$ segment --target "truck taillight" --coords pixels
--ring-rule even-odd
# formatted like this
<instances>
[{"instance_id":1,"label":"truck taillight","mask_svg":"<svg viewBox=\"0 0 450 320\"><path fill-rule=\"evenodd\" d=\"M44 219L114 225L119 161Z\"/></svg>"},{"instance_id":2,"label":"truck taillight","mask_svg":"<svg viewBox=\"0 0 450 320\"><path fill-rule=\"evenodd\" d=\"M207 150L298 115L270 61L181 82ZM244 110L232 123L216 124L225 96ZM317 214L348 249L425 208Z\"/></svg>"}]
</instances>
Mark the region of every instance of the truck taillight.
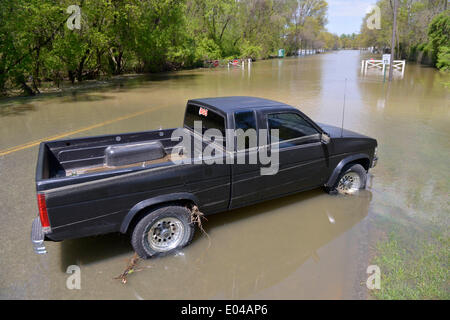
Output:
<instances>
[{"instance_id":1,"label":"truck taillight","mask_svg":"<svg viewBox=\"0 0 450 320\"><path fill-rule=\"evenodd\" d=\"M47 210L45 196L46 195L42 193L38 193L37 196L39 212L41 224L44 232L49 232L50 230L50 225Z\"/></svg>"}]
</instances>

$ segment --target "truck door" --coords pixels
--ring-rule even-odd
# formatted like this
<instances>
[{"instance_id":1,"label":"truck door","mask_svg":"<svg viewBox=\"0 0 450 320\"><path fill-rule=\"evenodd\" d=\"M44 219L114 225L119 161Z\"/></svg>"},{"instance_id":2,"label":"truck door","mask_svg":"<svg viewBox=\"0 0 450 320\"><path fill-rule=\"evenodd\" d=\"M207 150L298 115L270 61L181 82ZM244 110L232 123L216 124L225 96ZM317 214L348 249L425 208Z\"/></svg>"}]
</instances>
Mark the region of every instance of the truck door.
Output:
<instances>
[{"instance_id":1,"label":"truck door","mask_svg":"<svg viewBox=\"0 0 450 320\"><path fill-rule=\"evenodd\" d=\"M326 177L327 169L326 147L321 141L321 133L307 120L301 114L291 111L285 111L274 113L267 113L266 118L270 143L274 142L275 138L271 136L272 129L278 129L279 165L277 174L271 177L267 176L265 192L272 197L312 188L317 187L323 184Z\"/></svg>"},{"instance_id":2,"label":"truck door","mask_svg":"<svg viewBox=\"0 0 450 320\"><path fill-rule=\"evenodd\" d=\"M235 208L251 204L263 200L264 181L265 177L260 174L261 165L258 160L258 128L256 118L256 114L254 110L242 110L234 113L235 143L234 161L231 167L232 186L231 191L230 208ZM238 157L239 161L244 163L238 163ZM249 161L253 159L257 161Z\"/></svg>"}]
</instances>

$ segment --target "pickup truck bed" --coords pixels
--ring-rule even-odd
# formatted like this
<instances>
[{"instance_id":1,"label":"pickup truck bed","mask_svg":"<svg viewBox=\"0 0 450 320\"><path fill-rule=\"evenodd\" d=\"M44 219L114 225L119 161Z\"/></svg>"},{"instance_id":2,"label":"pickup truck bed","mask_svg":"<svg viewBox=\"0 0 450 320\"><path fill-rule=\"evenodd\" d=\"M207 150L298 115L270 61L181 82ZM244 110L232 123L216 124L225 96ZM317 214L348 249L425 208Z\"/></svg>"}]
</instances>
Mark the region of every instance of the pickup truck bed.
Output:
<instances>
[{"instance_id":1,"label":"pickup truck bed","mask_svg":"<svg viewBox=\"0 0 450 320\"><path fill-rule=\"evenodd\" d=\"M99 164L90 166L83 167L79 167L65 170L65 176L76 176L84 174L104 172L107 171L117 170L129 168L140 167L147 168L155 164L159 164L167 162L173 162L176 160L180 160L184 156L175 156L171 154L167 154L160 158L152 160L136 162L131 160L129 164L117 165L108 165L104 163Z\"/></svg>"},{"instance_id":2,"label":"pickup truck bed","mask_svg":"<svg viewBox=\"0 0 450 320\"><path fill-rule=\"evenodd\" d=\"M37 171L39 180L65 177L70 176L76 176L84 174L104 172L139 167L143 167L147 168L156 164L160 164L171 161L172 148L179 141L171 141L171 133L176 129L168 129L137 133L130 133L118 135L111 135L79 139L63 140L43 143L41 146L39 156L42 161ZM142 144L147 144L156 142L160 144L164 151L164 155L155 159L142 161L133 161L132 156L127 163L120 165L110 165L105 161L106 155L105 151L113 146L132 146Z\"/></svg>"}]
</instances>

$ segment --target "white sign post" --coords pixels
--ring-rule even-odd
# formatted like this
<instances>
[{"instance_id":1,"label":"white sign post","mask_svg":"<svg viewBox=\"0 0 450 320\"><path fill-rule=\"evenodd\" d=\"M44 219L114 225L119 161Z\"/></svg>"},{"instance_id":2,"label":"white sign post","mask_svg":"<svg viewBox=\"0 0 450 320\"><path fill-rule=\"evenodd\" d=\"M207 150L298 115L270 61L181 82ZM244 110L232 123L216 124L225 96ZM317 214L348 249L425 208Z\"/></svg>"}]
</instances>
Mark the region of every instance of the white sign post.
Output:
<instances>
[{"instance_id":1,"label":"white sign post","mask_svg":"<svg viewBox=\"0 0 450 320\"><path fill-rule=\"evenodd\" d=\"M389 54L383 54L382 58L383 66L384 81L385 81L386 71L386 66L391 64L390 61L391 55Z\"/></svg>"}]
</instances>

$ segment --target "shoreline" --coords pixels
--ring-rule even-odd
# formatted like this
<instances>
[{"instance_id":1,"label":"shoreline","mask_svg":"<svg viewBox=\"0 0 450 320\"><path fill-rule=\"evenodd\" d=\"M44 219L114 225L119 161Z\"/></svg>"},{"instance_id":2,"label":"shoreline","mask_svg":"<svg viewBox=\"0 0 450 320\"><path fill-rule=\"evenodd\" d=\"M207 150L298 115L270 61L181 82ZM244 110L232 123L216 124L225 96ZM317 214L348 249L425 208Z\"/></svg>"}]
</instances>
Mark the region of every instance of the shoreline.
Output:
<instances>
[{"instance_id":1,"label":"shoreline","mask_svg":"<svg viewBox=\"0 0 450 320\"><path fill-rule=\"evenodd\" d=\"M226 68L222 66L213 68L201 66L202 67L197 67L177 69L166 71L150 73L126 73L119 75L105 75L101 76L97 79L91 79L80 82L71 83L68 79L61 81L61 84L58 88L52 81L42 82L42 86L38 88L40 92L33 95L29 95L25 93L20 89L11 90L7 95L0 96L0 105L7 104L17 99L42 98L54 95L63 95L71 93L87 91L116 85L120 85L129 81L145 78L160 77L166 75L173 75L185 71L191 71L209 69L213 69L211 70ZM310 55L295 56L293 55L288 55L284 57L270 57L263 59L252 60L252 63L259 61L297 57L306 57ZM436 67L432 66L413 60L405 59L410 63L431 67L439 71ZM360 50L358 49L340 49L338 50L332 50L314 54L311 55L324 54L330 52L352 50ZM450 86L449 82L443 82L446 87ZM26 84L31 86L31 81Z\"/></svg>"},{"instance_id":2,"label":"shoreline","mask_svg":"<svg viewBox=\"0 0 450 320\"><path fill-rule=\"evenodd\" d=\"M75 83L71 83L69 79L65 79L61 82L59 87L55 85L52 81L42 81L42 86L38 87L40 92L32 95L26 94L20 89L10 90L7 95L0 96L0 105L8 102L11 100L19 98L33 98L44 97L55 94L65 94L80 91L100 88L122 83L128 81L136 79L148 77L149 78L175 74L179 72L188 71L208 69L218 69L227 68L223 66L211 68L209 67L202 66L198 67L184 68L165 71L150 73L126 73L119 75L105 75L101 76L97 79L83 80L81 83L77 81ZM282 57L276 57L272 56L262 59L252 60L252 63L259 61L296 57L293 55ZM29 80L26 84L31 88L32 84ZM327 51L320 53L312 54L310 55L325 54Z\"/></svg>"},{"instance_id":3,"label":"shoreline","mask_svg":"<svg viewBox=\"0 0 450 320\"><path fill-rule=\"evenodd\" d=\"M152 75L161 75L169 72L162 72L160 73L131 73L106 77L100 77L99 79L85 80L82 83L78 82L72 83L68 80L62 81L59 87L50 82L42 82L44 85L38 88L40 92L33 95L28 95L19 89L10 91L8 94L0 97L0 104L3 104L19 98L33 98L46 97L48 96L62 94L62 95L75 92L79 92L106 87L136 79ZM177 71L169 71L173 73Z\"/></svg>"}]
</instances>

